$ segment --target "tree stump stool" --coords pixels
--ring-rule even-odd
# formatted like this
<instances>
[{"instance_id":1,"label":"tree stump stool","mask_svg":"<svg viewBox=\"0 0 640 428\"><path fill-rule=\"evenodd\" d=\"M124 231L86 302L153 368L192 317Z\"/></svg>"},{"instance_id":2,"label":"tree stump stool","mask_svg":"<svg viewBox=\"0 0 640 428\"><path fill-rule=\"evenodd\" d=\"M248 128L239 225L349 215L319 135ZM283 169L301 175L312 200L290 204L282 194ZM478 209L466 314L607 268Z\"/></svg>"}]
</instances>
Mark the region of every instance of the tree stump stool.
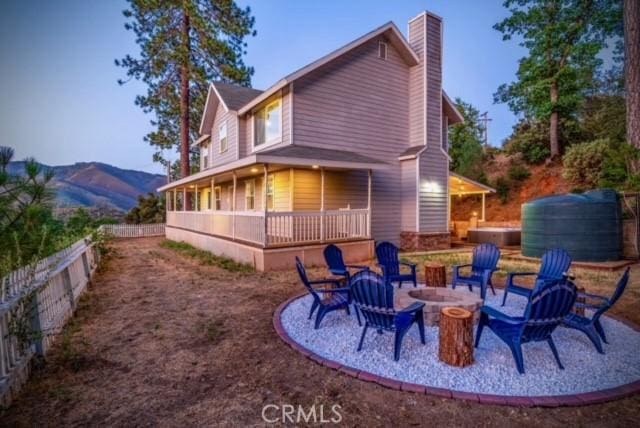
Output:
<instances>
[{"instance_id":1,"label":"tree stump stool","mask_svg":"<svg viewBox=\"0 0 640 428\"><path fill-rule=\"evenodd\" d=\"M447 364L458 367L464 367L473 364L474 360L473 335L473 314L469 311L461 308L451 307L446 307L442 309L439 327L439 359Z\"/></svg>"},{"instance_id":2,"label":"tree stump stool","mask_svg":"<svg viewBox=\"0 0 640 428\"><path fill-rule=\"evenodd\" d=\"M424 265L425 279L425 283L427 287L446 287L446 268L443 263L435 262L425 262Z\"/></svg>"},{"instance_id":3,"label":"tree stump stool","mask_svg":"<svg viewBox=\"0 0 640 428\"><path fill-rule=\"evenodd\" d=\"M585 308L583 307L579 307L575 306L572 308L572 312L580 316L585 316ZM580 296L576 298L576 303L586 303L586 301L585 297L580 297ZM577 287L577 292L579 293L583 293L586 291L584 287Z\"/></svg>"}]
</instances>

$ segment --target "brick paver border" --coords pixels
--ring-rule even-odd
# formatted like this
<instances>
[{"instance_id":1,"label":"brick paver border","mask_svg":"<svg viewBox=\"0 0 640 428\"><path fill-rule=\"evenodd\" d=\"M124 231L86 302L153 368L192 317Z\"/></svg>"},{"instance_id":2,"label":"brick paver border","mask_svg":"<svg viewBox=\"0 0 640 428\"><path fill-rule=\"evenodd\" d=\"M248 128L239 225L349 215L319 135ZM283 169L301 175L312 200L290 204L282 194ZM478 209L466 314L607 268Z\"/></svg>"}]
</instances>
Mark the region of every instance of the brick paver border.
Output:
<instances>
[{"instance_id":1,"label":"brick paver border","mask_svg":"<svg viewBox=\"0 0 640 428\"><path fill-rule=\"evenodd\" d=\"M316 363L366 382L372 382L390 389L447 398L458 399L477 403L523 407L545 407L578 406L597 404L619 399L640 393L640 380L632 383L609 389L585 393L553 396L507 396L465 392L403 382L393 379L384 377L352 367L346 366L318 355L298 343L291 338L282 326L281 315L290 303L307 294L303 293L290 298L277 307L274 313L273 320L274 329L283 341L292 348ZM621 322L636 331L640 333L640 326L618 316L608 315L616 320Z\"/></svg>"}]
</instances>

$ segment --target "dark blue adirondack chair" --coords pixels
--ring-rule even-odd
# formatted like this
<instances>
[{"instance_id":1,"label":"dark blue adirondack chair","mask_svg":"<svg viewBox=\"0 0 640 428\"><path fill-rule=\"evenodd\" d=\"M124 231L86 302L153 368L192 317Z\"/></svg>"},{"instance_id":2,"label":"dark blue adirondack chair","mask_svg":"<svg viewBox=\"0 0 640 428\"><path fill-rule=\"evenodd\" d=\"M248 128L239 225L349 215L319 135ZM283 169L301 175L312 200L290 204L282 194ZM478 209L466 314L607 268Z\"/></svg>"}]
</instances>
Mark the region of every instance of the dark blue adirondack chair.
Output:
<instances>
[{"instance_id":1,"label":"dark blue adirondack chair","mask_svg":"<svg viewBox=\"0 0 640 428\"><path fill-rule=\"evenodd\" d=\"M575 307L581 307L593 310L594 312L590 318L573 313L569 313L564 320L564 326L576 329L581 331L587 335L594 345L599 353L604 354L601 341L608 344L604 330L600 322L600 317L613 306L623 293L628 283L629 279L630 268L628 267L620 279L612 296L608 299L602 296L582 292L578 292L578 297L587 300L596 301L600 303L595 304L576 302Z\"/></svg>"},{"instance_id":2,"label":"dark blue adirondack chair","mask_svg":"<svg viewBox=\"0 0 640 428\"><path fill-rule=\"evenodd\" d=\"M417 287L416 266L415 264L399 262L399 249L393 244L389 242L381 242L376 247L376 254L379 266L381 267L385 281L389 284L395 282L399 283L399 288L401 288L404 281L409 281L413 283L414 287ZM402 265L406 266L410 268L410 273L401 273L400 266Z\"/></svg>"},{"instance_id":3,"label":"dark blue adirondack chair","mask_svg":"<svg viewBox=\"0 0 640 428\"><path fill-rule=\"evenodd\" d=\"M343 277L348 285L350 278L350 273L349 269L367 270L368 266L354 265L349 265L345 264L341 249L332 243L331 245L326 246L323 252L328 269L333 275Z\"/></svg>"},{"instance_id":4,"label":"dark blue adirondack chair","mask_svg":"<svg viewBox=\"0 0 640 428\"><path fill-rule=\"evenodd\" d=\"M394 357L395 362L399 360L402 342L405 335L414 323L418 326L421 342L425 344L423 312L424 303L416 302L398 311L394 310L394 287L382 277L373 271L360 271L352 277L351 286L354 304L364 316L365 323L357 350L361 351L366 333L369 327L376 329L380 335L385 331L395 332Z\"/></svg>"},{"instance_id":5,"label":"dark blue adirondack chair","mask_svg":"<svg viewBox=\"0 0 640 428\"><path fill-rule=\"evenodd\" d=\"M497 270L497 264L500 257L500 250L494 244L488 243L484 243L475 247L473 251L472 264L459 265L453 266L452 288L455 289L458 285L463 286L467 286L471 292L473 287L480 287L480 293L483 300L486 295L486 290L489 286L495 296L495 291L491 280L493 272ZM463 275L460 268L471 267L470 275Z\"/></svg>"},{"instance_id":6,"label":"dark blue adirondack chair","mask_svg":"<svg viewBox=\"0 0 640 428\"><path fill-rule=\"evenodd\" d=\"M576 298L576 286L566 278L560 280L544 281L535 289L530 298L522 317L509 316L489 306L483 306L476 334L475 347L478 347L484 327L488 326L495 334L509 346L513 355L519 373L524 375L524 365L521 345L528 342L546 341L550 347L560 369L564 369L552 338L552 333L563 321L574 305Z\"/></svg>"},{"instance_id":7,"label":"dark blue adirondack chair","mask_svg":"<svg viewBox=\"0 0 640 428\"><path fill-rule=\"evenodd\" d=\"M351 295L349 287L340 287L340 281L336 279L329 279L310 281L306 273L306 269L300 259L296 255L296 267L301 280L313 298L313 301L308 320L311 319L315 310L318 309L315 322L315 329L318 329L322 320L327 313L337 310L344 309L349 316L350 314L349 306L351 302ZM358 322L360 324L359 316L356 311Z\"/></svg>"},{"instance_id":8,"label":"dark blue adirondack chair","mask_svg":"<svg viewBox=\"0 0 640 428\"><path fill-rule=\"evenodd\" d=\"M558 248L546 251L542 258L539 272L517 272L508 274L506 285L503 297L502 306L505 305L508 293L511 293L527 297L528 298L531 294L533 290L529 288L519 285L514 282L515 277L522 276L530 276L537 275L536 284L541 280L551 280L563 278L563 275L568 272L572 261L568 253L562 249Z\"/></svg>"}]
</instances>

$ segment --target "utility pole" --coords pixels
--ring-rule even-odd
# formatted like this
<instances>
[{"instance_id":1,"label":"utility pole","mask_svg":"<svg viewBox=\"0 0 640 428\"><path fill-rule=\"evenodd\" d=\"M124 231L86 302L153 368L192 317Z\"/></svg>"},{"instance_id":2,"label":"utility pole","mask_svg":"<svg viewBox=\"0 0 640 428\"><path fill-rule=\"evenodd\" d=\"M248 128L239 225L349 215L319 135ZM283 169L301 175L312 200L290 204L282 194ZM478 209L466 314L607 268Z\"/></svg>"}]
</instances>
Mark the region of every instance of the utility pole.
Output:
<instances>
[{"instance_id":1,"label":"utility pole","mask_svg":"<svg viewBox=\"0 0 640 428\"><path fill-rule=\"evenodd\" d=\"M488 113L487 111L480 115L481 119L481 121L483 124L483 128L484 146L485 150L489 147L488 140L488 122L492 121L492 119L488 117Z\"/></svg>"}]
</instances>

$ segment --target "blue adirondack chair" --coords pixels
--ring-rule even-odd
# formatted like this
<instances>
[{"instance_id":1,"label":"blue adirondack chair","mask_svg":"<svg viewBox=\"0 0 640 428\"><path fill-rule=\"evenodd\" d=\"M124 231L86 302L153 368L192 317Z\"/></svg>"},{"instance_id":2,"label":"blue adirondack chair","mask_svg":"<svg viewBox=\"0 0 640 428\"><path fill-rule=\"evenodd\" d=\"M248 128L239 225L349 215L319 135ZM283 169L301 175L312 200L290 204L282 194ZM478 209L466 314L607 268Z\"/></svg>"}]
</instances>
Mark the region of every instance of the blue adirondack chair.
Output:
<instances>
[{"instance_id":1,"label":"blue adirondack chair","mask_svg":"<svg viewBox=\"0 0 640 428\"><path fill-rule=\"evenodd\" d=\"M314 328L318 329L322 320L327 313L337 310L344 309L349 316L350 314L349 306L351 302L351 293L349 287L340 287L340 281L336 279L331 279L317 280L313 281L309 280L304 266L300 259L296 256L296 267L301 280L313 298L313 302L308 319L310 319L317 308L318 310ZM356 310L356 316L360 325L359 315Z\"/></svg>"},{"instance_id":2,"label":"blue adirondack chair","mask_svg":"<svg viewBox=\"0 0 640 428\"><path fill-rule=\"evenodd\" d=\"M516 272L508 274L506 285L503 297L502 306L505 305L508 293L511 293L527 297L528 298L531 294L533 290L530 288L524 287L515 283L514 280L516 277L537 275L536 284L541 280L548 280L561 279L566 272L568 272L572 262L571 258L565 250L559 248L546 251L542 258L539 272Z\"/></svg>"},{"instance_id":3,"label":"blue adirondack chair","mask_svg":"<svg viewBox=\"0 0 640 428\"><path fill-rule=\"evenodd\" d=\"M560 369L564 369L552 338L552 333L563 321L574 305L576 298L576 286L567 279L545 281L533 291L523 315L519 317L507 315L489 306L482 306L474 347L478 347L484 327L488 327L502 340L509 346L515 360L518 372L524 375L524 365L521 345L528 342L546 341L550 347Z\"/></svg>"},{"instance_id":4,"label":"blue adirondack chair","mask_svg":"<svg viewBox=\"0 0 640 428\"><path fill-rule=\"evenodd\" d=\"M385 281L389 284L395 282L399 283L399 288L401 288L404 281L411 281L415 287L417 287L416 268L415 264L399 262L399 249L393 244L389 242L381 242L376 247L376 254L379 266L381 267ZM410 273L401 273L400 265L406 266L410 268Z\"/></svg>"},{"instance_id":5,"label":"blue adirondack chair","mask_svg":"<svg viewBox=\"0 0 640 428\"><path fill-rule=\"evenodd\" d=\"M328 269L333 275L343 277L348 285L351 276L349 269L368 270L368 266L356 265L349 265L345 264L341 249L332 243L331 245L326 246L323 252Z\"/></svg>"},{"instance_id":6,"label":"blue adirondack chair","mask_svg":"<svg viewBox=\"0 0 640 428\"><path fill-rule=\"evenodd\" d=\"M452 288L454 289L458 286L467 286L471 292L473 287L480 287L480 293L483 300L486 295L486 290L489 286L495 296L495 291L491 280L493 272L497 270L497 264L500 257L500 250L494 244L488 243L484 243L475 247L473 251L472 264L459 265L453 266ZM465 275L461 273L461 268L471 267L470 275Z\"/></svg>"},{"instance_id":7,"label":"blue adirondack chair","mask_svg":"<svg viewBox=\"0 0 640 428\"><path fill-rule=\"evenodd\" d=\"M623 293L628 283L629 279L630 268L627 269L619 280L613 295L609 298L588 293L578 292L578 296L588 300L600 302L595 304L576 302L575 306L590 309L594 311L593 315L590 318L573 313L569 313L565 318L563 324L564 326L582 331L592 342L600 354L605 354L600 340L608 344L604 330L600 322L600 317L613 306Z\"/></svg>"},{"instance_id":8,"label":"blue adirondack chair","mask_svg":"<svg viewBox=\"0 0 640 428\"><path fill-rule=\"evenodd\" d=\"M360 271L352 277L351 286L354 304L363 315L365 323L357 350L361 351L366 333L369 327L376 329L380 335L385 331L395 332L394 360L399 361L402 342L405 335L414 323L418 326L421 342L425 344L423 312L424 303L416 302L398 311L394 310L394 287L382 277L373 271Z\"/></svg>"}]
</instances>

